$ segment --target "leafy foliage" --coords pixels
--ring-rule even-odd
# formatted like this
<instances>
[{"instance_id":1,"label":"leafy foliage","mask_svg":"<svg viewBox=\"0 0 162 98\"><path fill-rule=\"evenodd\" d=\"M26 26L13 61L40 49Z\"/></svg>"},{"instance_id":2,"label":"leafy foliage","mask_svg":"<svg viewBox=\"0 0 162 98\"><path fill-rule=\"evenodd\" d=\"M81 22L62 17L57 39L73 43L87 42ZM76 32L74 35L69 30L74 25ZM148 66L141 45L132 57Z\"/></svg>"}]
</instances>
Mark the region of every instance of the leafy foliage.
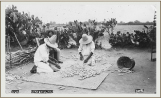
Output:
<instances>
[{"instance_id":1,"label":"leafy foliage","mask_svg":"<svg viewBox=\"0 0 162 98\"><path fill-rule=\"evenodd\" d=\"M72 34L68 33L69 35L69 36L73 34L75 33L76 34L76 38L75 39L72 35L72 38L76 41L77 45L79 45L79 41L81 38L83 33L85 33L92 36L94 41L101 35L104 35L102 34L104 31L104 29L113 29L117 23L116 19L114 19L112 18L111 20L103 22L103 23L96 22L95 20L90 20L89 18L88 22L79 22L76 20L73 21L75 22L69 22L68 26L67 24L68 31L66 32L71 32ZM103 26L98 26L101 25ZM98 28L100 29L97 29Z\"/></svg>"},{"instance_id":2,"label":"leafy foliage","mask_svg":"<svg viewBox=\"0 0 162 98\"><path fill-rule=\"evenodd\" d=\"M28 42L34 38L32 37L38 36L38 34L36 34L37 28L39 28L39 24L42 24L42 22L37 16L35 19L33 14L31 17L26 13L21 13L18 11L16 6L12 5L12 7L7 7L5 10L5 21L6 25L5 23L6 36L10 36L12 39L12 41L11 42L15 44L17 43L16 41L16 37L14 36L16 35L18 39L20 42L20 43L24 41L25 39ZM15 35L14 34L15 32Z\"/></svg>"}]
</instances>

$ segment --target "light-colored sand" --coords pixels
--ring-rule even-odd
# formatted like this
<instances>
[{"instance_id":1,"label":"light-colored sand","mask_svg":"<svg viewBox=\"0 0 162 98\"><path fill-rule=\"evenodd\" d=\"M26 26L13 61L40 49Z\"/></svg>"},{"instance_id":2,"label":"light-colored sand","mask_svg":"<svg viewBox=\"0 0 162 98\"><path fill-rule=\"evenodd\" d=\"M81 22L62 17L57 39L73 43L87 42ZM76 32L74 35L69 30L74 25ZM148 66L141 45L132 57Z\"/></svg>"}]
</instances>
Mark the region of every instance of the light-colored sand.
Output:
<instances>
[{"instance_id":1,"label":"light-colored sand","mask_svg":"<svg viewBox=\"0 0 162 98\"><path fill-rule=\"evenodd\" d=\"M144 89L144 94L152 94L156 93L156 62L152 62L150 61L151 55L149 50L147 49L113 49L109 51L101 50L96 50L96 53L102 55L104 55L105 54L110 56L106 58L113 66L109 69L113 72L111 73L110 73L99 87L97 90L91 90L78 88L70 87L65 87L64 89L60 89L59 90L60 86L54 85L41 84L37 83L27 82L22 82L19 80L12 81L11 84L7 84L6 82L6 93L11 93L11 90L20 89L19 93L25 93L30 94L31 92L31 90L53 90L53 93L56 94L135 94L135 89ZM136 64L134 68L135 73L126 73L122 74L114 70L118 69L117 68L116 62L119 57L123 55L128 56L134 58ZM30 64L19 67L14 68L8 71L11 73L26 77L30 75L30 69L32 68L33 64L34 63L30 63ZM77 49L65 49L67 50L62 50L62 55L67 57L71 55L77 54ZM64 62L67 59L63 59Z\"/></svg>"}]
</instances>

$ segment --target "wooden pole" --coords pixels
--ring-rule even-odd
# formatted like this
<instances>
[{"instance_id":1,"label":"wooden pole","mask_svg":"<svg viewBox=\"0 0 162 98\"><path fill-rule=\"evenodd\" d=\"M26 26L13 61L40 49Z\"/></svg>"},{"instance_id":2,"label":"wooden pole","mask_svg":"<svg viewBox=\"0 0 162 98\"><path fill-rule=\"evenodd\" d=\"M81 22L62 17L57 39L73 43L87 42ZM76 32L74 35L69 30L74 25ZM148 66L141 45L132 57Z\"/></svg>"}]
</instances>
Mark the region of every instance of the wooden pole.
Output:
<instances>
[{"instance_id":1,"label":"wooden pole","mask_svg":"<svg viewBox=\"0 0 162 98\"><path fill-rule=\"evenodd\" d=\"M16 34L14 33L16 32L13 32L18 43L22 51L23 49L18 39L17 38Z\"/></svg>"},{"instance_id":2,"label":"wooden pole","mask_svg":"<svg viewBox=\"0 0 162 98\"><path fill-rule=\"evenodd\" d=\"M10 57L10 66L12 66L12 58L11 53L10 40L10 35L8 38L8 45Z\"/></svg>"},{"instance_id":3,"label":"wooden pole","mask_svg":"<svg viewBox=\"0 0 162 98\"><path fill-rule=\"evenodd\" d=\"M7 37L6 42L7 40L6 44L7 44L6 48L6 52L9 53L9 49L8 42L8 34Z\"/></svg>"}]
</instances>

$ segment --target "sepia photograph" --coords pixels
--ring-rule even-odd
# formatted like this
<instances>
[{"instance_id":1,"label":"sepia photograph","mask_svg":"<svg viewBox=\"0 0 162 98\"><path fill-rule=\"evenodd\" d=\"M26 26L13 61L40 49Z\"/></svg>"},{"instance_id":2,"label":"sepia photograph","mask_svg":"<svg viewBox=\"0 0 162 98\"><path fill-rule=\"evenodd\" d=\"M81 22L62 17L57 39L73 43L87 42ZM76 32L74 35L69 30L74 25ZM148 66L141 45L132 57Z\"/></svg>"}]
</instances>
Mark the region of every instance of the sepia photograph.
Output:
<instances>
[{"instance_id":1,"label":"sepia photograph","mask_svg":"<svg viewBox=\"0 0 162 98\"><path fill-rule=\"evenodd\" d=\"M1 2L1 47L1 52L3 56L1 56L1 87L2 85L1 91L2 95L9 96L18 96L23 94L31 96L36 95L41 97L45 95L46 97L50 96L55 97L58 95L66 97L69 96L73 96L80 93L80 97L89 95L94 97L99 96L104 96L109 97L110 95L119 97L126 96L134 97L143 96L160 96L160 52L160 18L160 1L158 2Z\"/></svg>"}]
</instances>

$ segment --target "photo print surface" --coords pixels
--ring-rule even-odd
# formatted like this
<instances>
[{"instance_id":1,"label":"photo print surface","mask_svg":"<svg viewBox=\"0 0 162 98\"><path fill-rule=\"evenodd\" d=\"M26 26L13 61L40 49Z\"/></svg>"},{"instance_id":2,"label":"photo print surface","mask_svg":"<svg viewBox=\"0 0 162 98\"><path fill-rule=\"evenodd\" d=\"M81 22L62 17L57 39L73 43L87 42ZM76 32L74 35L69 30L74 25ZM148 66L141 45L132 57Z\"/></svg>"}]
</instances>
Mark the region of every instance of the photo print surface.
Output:
<instances>
[{"instance_id":1,"label":"photo print surface","mask_svg":"<svg viewBox=\"0 0 162 98\"><path fill-rule=\"evenodd\" d=\"M14 94L16 96L23 94L33 95L36 94L44 94L52 96L54 94L71 94L69 95L80 94L84 96L84 94L97 94L107 96L111 95L114 96L122 94L127 95L133 95L137 96L148 95L155 96L159 94L159 74L160 70L159 66L159 50L160 30L159 26L160 6L159 2L2 2L2 24L3 35L1 35L2 41L2 53L5 57L5 59L1 58L4 64L1 68L2 72L3 91L4 95Z\"/></svg>"}]
</instances>

